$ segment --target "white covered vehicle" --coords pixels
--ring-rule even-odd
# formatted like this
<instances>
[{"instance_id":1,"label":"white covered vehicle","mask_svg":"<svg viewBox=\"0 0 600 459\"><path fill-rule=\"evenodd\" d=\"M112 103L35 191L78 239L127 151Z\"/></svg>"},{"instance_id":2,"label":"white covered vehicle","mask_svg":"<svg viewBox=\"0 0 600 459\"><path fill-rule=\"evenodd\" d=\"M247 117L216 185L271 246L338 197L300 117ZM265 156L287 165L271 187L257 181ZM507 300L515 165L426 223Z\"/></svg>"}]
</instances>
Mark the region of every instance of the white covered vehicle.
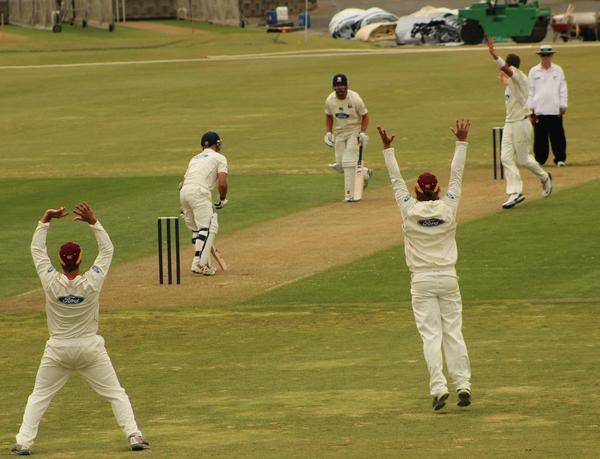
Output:
<instances>
[{"instance_id":1,"label":"white covered vehicle","mask_svg":"<svg viewBox=\"0 0 600 459\"><path fill-rule=\"evenodd\" d=\"M403 45L410 44L427 44L460 42L460 20L458 16L458 10L453 10L446 8L436 8L428 6L409 15L399 18L396 27L396 42Z\"/></svg>"},{"instance_id":2,"label":"white covered vehicle","mask_svg":"<svg viewBox=\"0 0 600 459\"><path fill-rule=\"evenodd\" d=\"M329 24L329 31L332 37L336 38L351 39L355 37L359 29L364 26L375 23L390 22L395 22L399 17L382 9L374 7L366 10L355 8L351 8L345 9L335 14L332 18Z\"/></svg>"}]
</instances>

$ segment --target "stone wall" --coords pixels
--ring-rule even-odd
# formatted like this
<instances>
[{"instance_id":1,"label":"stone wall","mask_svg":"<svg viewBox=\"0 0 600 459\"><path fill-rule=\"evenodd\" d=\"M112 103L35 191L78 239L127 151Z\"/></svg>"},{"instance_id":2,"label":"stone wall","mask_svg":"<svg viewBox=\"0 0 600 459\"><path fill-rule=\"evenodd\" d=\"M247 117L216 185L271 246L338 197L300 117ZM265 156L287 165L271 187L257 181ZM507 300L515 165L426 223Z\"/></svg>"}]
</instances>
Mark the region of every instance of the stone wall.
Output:
<instances>
[{"instance_id":1,"label":"stone wall","mask_svg":"<svg viewBox=\"0 0 600 459\"><path fill-rule=\"evenodd\" d=\"M125 13L126 19L141 19L174 18L176 17L176 0L125 0ZM122 18L122 7L119 6L119 17Z\"/></svg>"}]
</instances>

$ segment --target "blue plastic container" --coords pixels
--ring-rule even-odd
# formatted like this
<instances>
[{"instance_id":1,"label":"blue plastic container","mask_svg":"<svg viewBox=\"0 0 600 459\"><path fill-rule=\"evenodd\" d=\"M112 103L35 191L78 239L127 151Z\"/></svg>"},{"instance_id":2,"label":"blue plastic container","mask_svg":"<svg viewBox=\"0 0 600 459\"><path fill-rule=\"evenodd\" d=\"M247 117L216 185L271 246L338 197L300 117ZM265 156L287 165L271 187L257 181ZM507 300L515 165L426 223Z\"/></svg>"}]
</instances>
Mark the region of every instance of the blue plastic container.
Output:
<instances>
[{"instance_id":1,"label":"blue plastic container","mask_svg":"<svg viewBox=\"0 0 600 459\"><path fill-rule=\"evenodd\" d=\"M305 27L310 28L311 26L311 19L309 14L303 12L298 15L298 23L300 27Z\"/></svg>"},{"instance_id":2,"label":"blue plastic container","mask_svg":"<svg viewBox=\"0 0 600 459\"><path fill-rule=\"evenodd\" d=\"M266 21L267 25L273 25L277 24L277 17L276 10L272 9L274 10L267 10L266 13Z\"/></svg>"}]
</instances>

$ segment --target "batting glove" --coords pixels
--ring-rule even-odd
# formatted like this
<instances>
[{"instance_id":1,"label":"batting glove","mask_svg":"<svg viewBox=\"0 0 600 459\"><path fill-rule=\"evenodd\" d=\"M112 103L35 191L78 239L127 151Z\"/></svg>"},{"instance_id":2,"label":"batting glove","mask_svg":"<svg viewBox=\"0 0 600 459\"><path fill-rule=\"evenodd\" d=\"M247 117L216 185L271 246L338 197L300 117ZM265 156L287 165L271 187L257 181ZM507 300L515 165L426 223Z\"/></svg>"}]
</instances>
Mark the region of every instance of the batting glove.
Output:
<instances>
[{"instance_id":1,"label":"batting glove","mask_svg":"<svg viewBox=\"0 0 600 459\"><path fill-rule=\"evenodd\" d=\"M367 144L368 144L369 138L364 132L361 132L358 137L359 141L363 148L366 148Z\"/></svg>"},{"instance_id":2,"label":"batting glove","mask_svg":"<svg viewBox=\"0 0 600 459\"><path fill-rule=\"evenodd\" d=\"M228 201L227 199L223 199L225 200L220 200L214 204L214 208L217 209L222 209L227 205Z\"/></svg>"},{"instance_id":3,"label":"batting glove","mask_svg":"<svg viewBox=\"0 0 600 459\"><path fill-rule=\"evenodd\" d=\"M332 132L327 132L324 137L324 143L329 147L333 147L334 145L334 138Z\"/></svg>"}]
</instances>

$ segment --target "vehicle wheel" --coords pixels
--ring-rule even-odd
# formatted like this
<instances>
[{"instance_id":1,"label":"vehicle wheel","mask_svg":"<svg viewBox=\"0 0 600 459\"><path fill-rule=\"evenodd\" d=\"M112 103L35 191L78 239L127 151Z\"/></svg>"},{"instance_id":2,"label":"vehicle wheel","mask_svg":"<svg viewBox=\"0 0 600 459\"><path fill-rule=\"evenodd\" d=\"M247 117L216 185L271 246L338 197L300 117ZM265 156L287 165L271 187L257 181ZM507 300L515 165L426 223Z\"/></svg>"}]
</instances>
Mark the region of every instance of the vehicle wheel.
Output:
<instances>
[{"instance_id":1,"label":"vehicle wheel","mask_svg":"<svg viewBox=\"0 0 600 459\"><path fill-rule=\"evenodd\" d=\"M594 41L596 40L595 27L594 28L588 27L582 27L581 29L580 36L582 37L583 41Z\"/></svg>"},{"instance_id":2,"label":"vehicle wheel","mask_svg":"<svg viewBox=\"0 0 600 459\"><path fill-rule=\"evenodd\" d=\"M59 24L55 24L52 28L52 32L57 33L61 32L62 30L62 26Z\"/></svg>"},{"instance_id":3,"label":"vehicle wheel","mask_svg":"<svg viewBox=\"0 0 600 459\"><path fill-rule=\"evenodd\" d=\"M538 17L531 34L528 36L514 36L510 38L517 43L537 43L542 41L546 36L550 19L549 17Z\"/></svg>"},{"instance_id":4,"label":"vehicle wheel","mask_svg":"<svg viewBox=\"0 0 600 459\"><path fill-rule=\"evenodd\" d=\"M113 23L109 24L108 29L109 32L113 32L115 29L115 25L116 24Z\"/></svg>"},{"instance_id":5,"label":"vehicle wheel","mask_svg":"<svg viewBox=\"0 0 600 459\"><path fill-rule=\"evenodd\" d=\"M82 22L82 26L83 28L87 27L87 20L83 19Z\"/></svg>"},{"instance_id":6,"label":"vehicle wheel","mask_svg":"<svg viewBox=\"0 0 600 459\"><path fill-rule=\"evenodd\" d=\"M483 29L480 24L476 21L468 19L465 24L461 27L460 36L463 42L468 45L478 44L482 43L485 34Z\"/></svg>"}]
</instances>

